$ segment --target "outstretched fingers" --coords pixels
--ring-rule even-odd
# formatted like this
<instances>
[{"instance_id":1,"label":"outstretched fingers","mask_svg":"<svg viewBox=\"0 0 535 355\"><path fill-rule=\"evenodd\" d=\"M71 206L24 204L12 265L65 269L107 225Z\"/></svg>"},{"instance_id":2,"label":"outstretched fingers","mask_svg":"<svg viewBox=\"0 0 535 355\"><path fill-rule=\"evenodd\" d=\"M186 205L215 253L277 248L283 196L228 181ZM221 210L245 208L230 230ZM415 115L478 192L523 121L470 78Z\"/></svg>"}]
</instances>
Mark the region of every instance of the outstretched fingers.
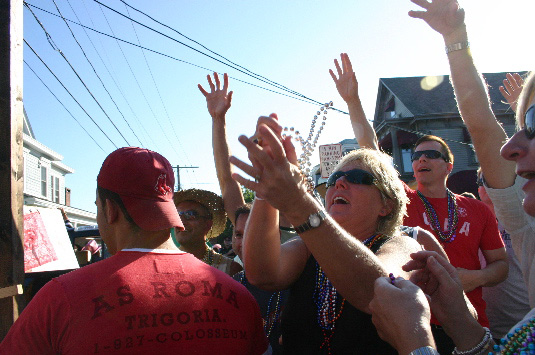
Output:
<instances>
[{"instance_id":1,"label":"outstretched fingers","mask_svg":"<svg viewBox=\"0 0 535 355\"><path fill-rule=\"evenodd\" d=\"M207 75L207 77L211 91L213 92L215 91L215 87L212 81L212 79L210 75Z\"/></svg>"},{"instance_id":2,"label":"outstretched fingers","mask_svg":"<svg viewBox=\"0 0 535 355\"><path fill-rule=\"evenodd\" d=\"M208 92L203 88L201 84L198 84L198 87L202 94L206 97L208 94Z\"/></svg>"},{"instance_id":3,"label":"outstretched fingers","mask_svg":"<svg viewBox=\"0 0 535 355\"><path fill-rule=\"evenodd\" d=\"M351 62L347 53L342 53L341 56L344 72L349 73L353 72L352 66Z\"/></svg>"},{"instance_id":4,"label":"outstretched fingers","mask_svg":"<svg viewBox=\"0 0 535 355\"><path fill-rule=\"evenodd\" d=\"M430 5L431 5L429 1L425 0L411 0L411 2L425 9L428 9Z\"/></svg>"},{"instance_id":5,"label":"outstretched fingers","mask_svg":"<svg viewBox=\"0 0 535 355\"><path fill-rule=\"evenodd\" d=\"M224 73L224 78L223 91L225 91L225 93L228 89L228 74L226 73ZM230 96L230 93L229 94Z\"/></svg>"}]
</instances>

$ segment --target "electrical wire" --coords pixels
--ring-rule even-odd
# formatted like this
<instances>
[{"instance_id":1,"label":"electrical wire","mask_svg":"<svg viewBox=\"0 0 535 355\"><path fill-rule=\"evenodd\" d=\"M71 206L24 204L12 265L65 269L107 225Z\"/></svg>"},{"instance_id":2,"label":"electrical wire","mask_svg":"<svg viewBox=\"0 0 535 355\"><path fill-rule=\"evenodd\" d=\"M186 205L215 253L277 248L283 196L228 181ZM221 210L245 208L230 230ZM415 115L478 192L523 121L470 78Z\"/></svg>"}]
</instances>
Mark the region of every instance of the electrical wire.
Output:
<instances>
[{"instance_id":1,"label":"electrical wire","mask_svg":"<svg viewBox=\"0 0 535 355\"><path fill-rule=\"evenodd\" d=\"M49 67L24 38L24 42L31 50L43 64L56 79L73 99L91 120L99 129L106 137L115 147L117 149L119 148L118 147L96 122L93 118L83 107L79 102L71 93L65 86L61 81L53 72Z\"/></svg>"},{"instance_id":2,"label":"electrical wire","mask_svg":"<svg viewBox=\"0 0 535 355\"><path fill-rule=\"evenodd\" d=\"M133 70L121 46L118 42L117 44L123 56L124 60L125 60L136 83L146 103L154 118L160 127L160 128L168 142L170 146L177 155L178 158L179 154L176 150L174 145L169 138L165 130L150 104L150 103ZM100 6L101 13L102 11L103 16L106 21L111 32L114 34L113 30L106 16L101 7Z\"/></svg>"},{"instance_id":3,"label":"electrical wire","mask_svg":"<svg viewBox=\"0 0 535 355\"><path fill-rule=\"evenodd\" d=\"M45 33L47 39L50 44L54 50L58 52L67 63L71 69L86 89L90 95L101 109L111 123L127 144L129 146L131 145L128 141L120 131L113 121L90 90L77 72L61 50L55 44L50 34L46 30L41 22L29 6L26 6L32 14Z\"/></svg>"},{"instance_id":4,"label":"electrical wire","mask_svg":"<svg viewBox=\"0 0 535 355\"><path fill-rule=\"evenodd\" d=\"M146 65L151 77L153 83L160 100L163 109L165 113L173 132L175 138L189 165L192 165L186 152L183 147L182 143L177 134L173 123L168 112L167 107L163 99L158 86L155 79L147 58L143 49L140 49L144 59ZM130 22L138 43L141 46L141 42L138 35L134 25ZM126 11L128 12L128 7L126 7Z\"/></svg>"},{"instance_id":5,"label":"electrical wire","mask_svg":"<svg viewBox=\"0 0 535 355\"><path fill-rule=\"evenodd\" d=\"M131 113L147 138L151 141L152 145L156 147L159 152L160 150L158 144L154 141L141 121L135 112L121 87L108 67L108 66L100 54L100 52L103 52L107 59L111 64L111 61L107 55L106 49L102 43L101 37L97 37L102 47L102 51L98 51L93 41L89 35L87 30L84 26L80 26L84 31L96 54L98 56L107 72L130 110ZM94 26L94 23L85 3L85 0L82 0L82 3L85 9L87 17L88 17L90 21ZM69 0L66 0L78 21L81 22L75 10L72 6Z\"/></svg>"},{"instance_id":6,"label":"electrical wire","mask_svg":"<svg viewBox=\"0 0 535 355\"><path fill-rule=\"evenodd\" d=\"M105 36L130 45L147 50L148 51L173 60L201 69L211 72L216 72L215 70L198 65L172 56L131 42L117 37L103 32L77 22L66 18L68 21L92 31ZM270 89L232 76L228 77L238 82L248 85L270 92L284 96L313 105L322 104L318 101L308 101L301 98ZM58 15L51 12L29 3L28 4L25 0L24 4L54 16L59 17ZM349 113L331 106L331 109L339 112L345 114ZM218 73L221 75L223 73Z\"/></svg>"},{"instance_id":7,"label":"electrical wire","mask_svg":"<svg viewBox=\"0 0 535 355\"><path fill-rule=\"evenodd\" d=\"M52 0L60 16L65 23L71 34L73 38L82 52L87 61L91 67L94 73L99 80L102 86L108 95L118 111L123 118L125 122L140 144L143 146L143 144L120 109L109 91L99 75L96 70L94 66L88 57L85 51L77 39L71 28L68 23L65 19L55 1L56 0Z\"/></svg>"},{"instance_id":8,"label":"electrical wire","mask_svg":"<svg viewBox=\"0 0 535 355\"><path fill-rule=\"evenodd\" d=\"M298 93L283 85L269 79L259 74L255 73L248 69L234 62L220 54L208 48L199 42L187 36L175 29L157 20L153 17L142 11L130 5L123 0L119 0L128 8L129 7L147 17L158 24L165 27L196 44L205 49L211 53L242 69L257 77L264 79L277 86L286 90L296 93ZM130 17L128 10L127 11Z\"/></svg>"},{"instance_id":9,"label":"electrical wire","mask_svg":"<svg viewBox=\"0 0 535 355\"><path fill-rule=\"evenodd\" d=\"M27 66L41 82L58 102L70 115L86 133L103 152L106 153L105 151L90 133L85 129L81 123L67 108L62 102L52 91L41 78L28 63L24 60L23 59L24 64L28 65Z\"/></svg>"}]
</instances>

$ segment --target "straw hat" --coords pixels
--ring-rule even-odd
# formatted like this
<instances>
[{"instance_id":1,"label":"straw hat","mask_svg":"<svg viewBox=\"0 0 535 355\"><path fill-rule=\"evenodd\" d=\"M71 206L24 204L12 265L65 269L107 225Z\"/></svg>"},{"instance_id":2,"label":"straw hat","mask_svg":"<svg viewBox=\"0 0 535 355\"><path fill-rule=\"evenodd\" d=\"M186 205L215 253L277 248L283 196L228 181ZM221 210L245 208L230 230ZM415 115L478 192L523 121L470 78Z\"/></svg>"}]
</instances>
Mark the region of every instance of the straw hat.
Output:
<instances>
[{"instance_id":1,"label":"straw hat","mask_svg":"<svg viewBox=\"0 0 535 355\"><path fill-rule=\"evenodd\" d=\"M207 208L212 216L213 225L207 236L209 238L217 237L219 235L225 230L227 217L225 211L222 197L210 191L192 188L194 189L181 190L174 193L173 199L176 206L182 202L187 201L193 201L202 205Z\"/></svg>"}]
</instances>

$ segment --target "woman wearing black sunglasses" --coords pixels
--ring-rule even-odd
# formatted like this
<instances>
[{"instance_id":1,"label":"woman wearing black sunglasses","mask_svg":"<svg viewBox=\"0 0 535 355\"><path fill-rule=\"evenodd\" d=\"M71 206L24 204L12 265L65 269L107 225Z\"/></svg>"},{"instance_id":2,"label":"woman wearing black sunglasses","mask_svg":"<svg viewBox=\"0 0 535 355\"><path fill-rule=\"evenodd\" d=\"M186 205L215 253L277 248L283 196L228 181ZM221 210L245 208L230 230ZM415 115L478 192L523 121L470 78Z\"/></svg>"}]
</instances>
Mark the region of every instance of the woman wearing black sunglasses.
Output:
<instances>
[{"instance_id":1,"label":"woman wearing black sunglasses","mask_svg":"<svg viewBox=\"0 0 535 355\"><path fill-rule=\"evenodd\" d=\"M397 173L385 154L371 150L360 150L346 155L329 180L325 208L309 193L296 165L295 151L288 138L282 139L279 133L281 128L273 116L260 118L258 133L262 139L262 147L243 136L239 140L248 150L254 164L249 165L232 156L231 162L256 179L252 182L238 175L232 176L239 182L257 193L245 232L244 241L244 261L250 282L264 289L275 290L290 288L290 297L282 317L283 350L288 353L333 353L392 354L396 351L379 338L371 320L368 307L373 291L374 279L390 274L408 276L400 267L409 260L409 253L422 249L413 239L399 236L399 227L405 211L407 199ZM278 220L279 211L284 214L295 227L300 236L280 245L279 241Z\"/></svg>"}]
</instances>

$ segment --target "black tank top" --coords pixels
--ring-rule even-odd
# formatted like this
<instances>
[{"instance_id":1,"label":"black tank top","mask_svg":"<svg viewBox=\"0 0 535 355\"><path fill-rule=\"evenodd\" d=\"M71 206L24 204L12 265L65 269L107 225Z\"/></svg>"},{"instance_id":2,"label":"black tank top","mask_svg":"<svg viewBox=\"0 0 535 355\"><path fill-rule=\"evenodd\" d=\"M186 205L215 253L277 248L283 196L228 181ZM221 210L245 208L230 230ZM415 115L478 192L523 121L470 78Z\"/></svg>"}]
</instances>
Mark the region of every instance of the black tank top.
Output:
<instances>
[{"instance_id":1,"label":"black tank top","mask_svg":"<svg viewBox=\"0 0 535 355\"><path fill-rule=\"evenodd\" d=\"M282 316L281 324L284 354L328 354L327 346L320 348L325 338L317 320L317 308L313 299L316 281L316 259L311 255L308 260L304 270L297 281L290 287L290 295ZM346 301L341 316L336 320L334 332L330 341L331 354L398 354L387 342L380 339L369 315L357 309ZM386 238L372 246L372 252L376 253L380 246L391 238ZM342 296L337 293L337 299L336 310L339 310Z\"/></svg>"}]
</instances>

